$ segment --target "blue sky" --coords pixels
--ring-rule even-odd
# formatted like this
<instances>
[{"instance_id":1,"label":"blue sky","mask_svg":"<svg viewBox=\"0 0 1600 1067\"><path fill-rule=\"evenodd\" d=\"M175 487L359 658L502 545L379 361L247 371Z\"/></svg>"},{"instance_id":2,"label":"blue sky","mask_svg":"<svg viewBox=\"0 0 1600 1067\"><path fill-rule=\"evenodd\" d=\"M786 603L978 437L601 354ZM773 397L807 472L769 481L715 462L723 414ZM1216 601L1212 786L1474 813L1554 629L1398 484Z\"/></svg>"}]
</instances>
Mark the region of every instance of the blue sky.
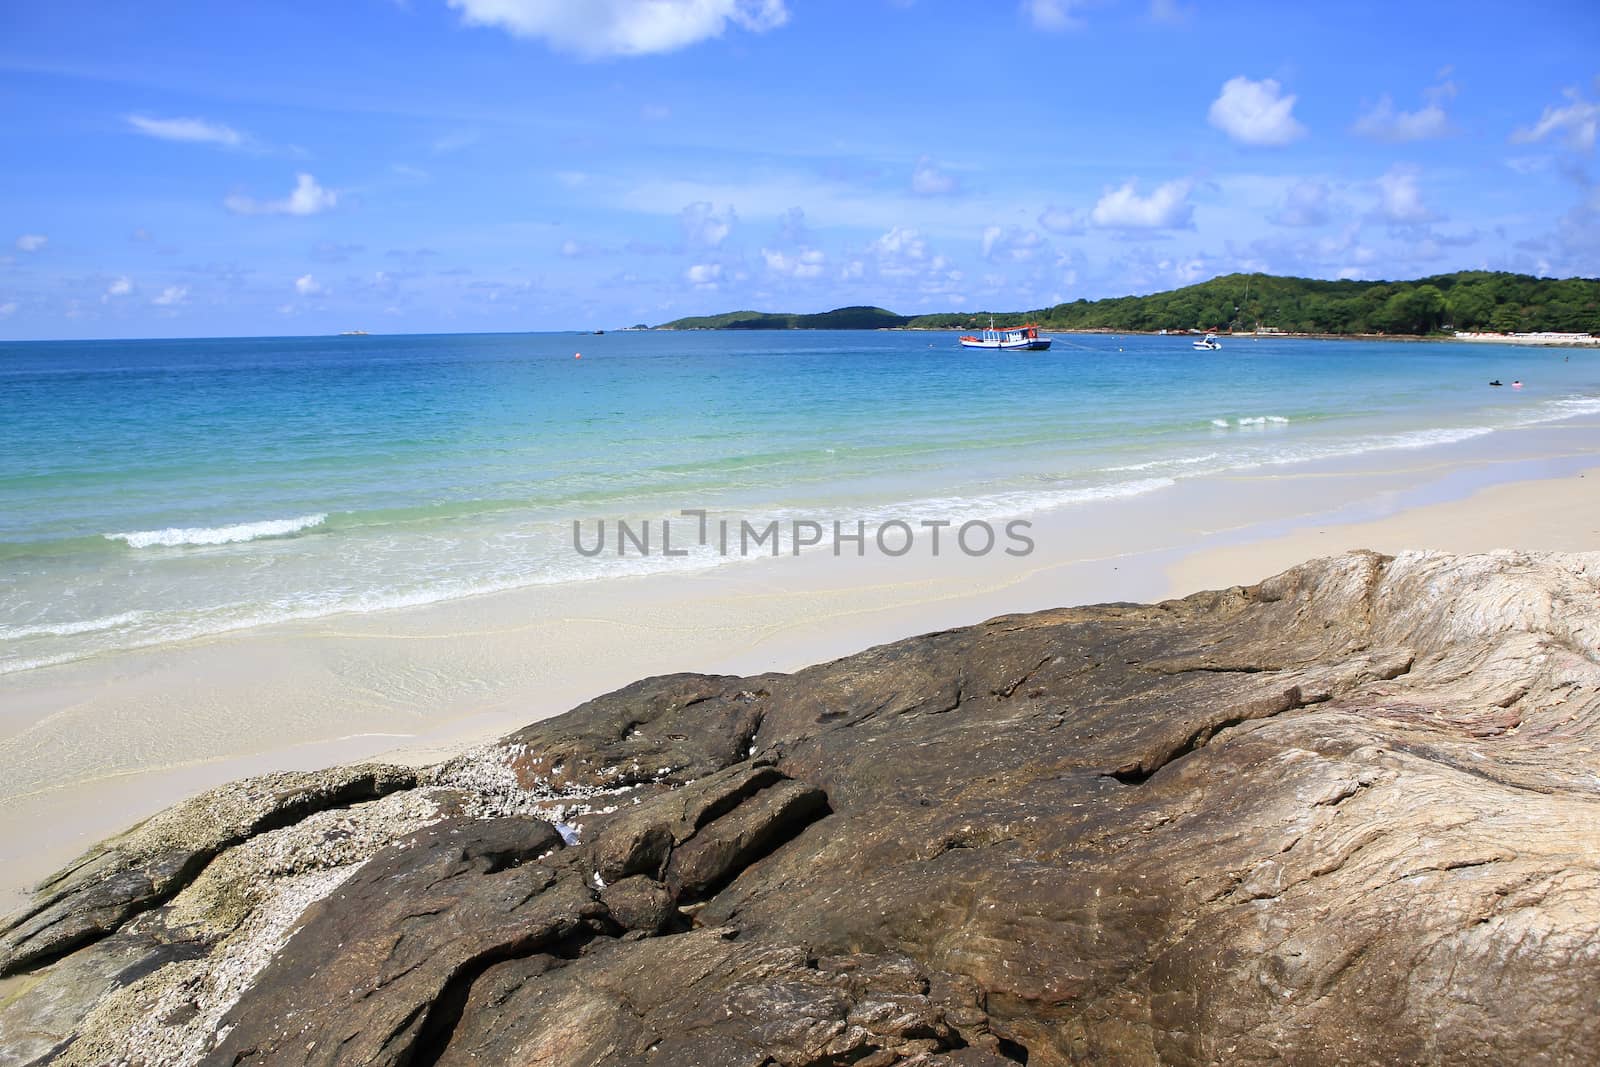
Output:
<instances>
[{"instance_id":1,"label":"blue sky","mask_svg":"<svg viewBox=\"0 0 1600 1067\"><path fill-rule=\"evenodd\" d=\"M1561 276L1599 274L1600 6L1591 2L1282 4L1178 0L368 0L127 4L10 0L0 8L0 339L608 328L739 307L803 312L865 302L901 311L1034 307L1065 300L1161 290L1235 270L1384 279L1479 267Z\"/></svg>"}]
</instances>

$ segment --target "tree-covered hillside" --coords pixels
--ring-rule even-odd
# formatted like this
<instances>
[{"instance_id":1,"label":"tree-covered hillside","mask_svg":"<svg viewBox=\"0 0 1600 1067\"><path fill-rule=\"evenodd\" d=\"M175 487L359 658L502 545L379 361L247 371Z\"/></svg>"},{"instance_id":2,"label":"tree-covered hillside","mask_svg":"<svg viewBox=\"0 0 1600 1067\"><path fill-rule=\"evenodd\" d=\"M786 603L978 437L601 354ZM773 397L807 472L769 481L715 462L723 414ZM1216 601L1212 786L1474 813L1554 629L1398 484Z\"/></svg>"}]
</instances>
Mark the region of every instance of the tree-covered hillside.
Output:
<instances>
[{"instance_id":1,"label":"tree-covered hillside","mask_svg":"<svg viewBox=\"0 0 1600 1067\"><path fill-rule=\"evenodd\" d=\"M751 311L736 311L713 316L687 317L664 324L656 329L688 330L693 329L869 329L892 328L906 325L909 319L878 307L852 306L814 314L767 313Z\"/></svg>"},{"instance_id":2,"label":"tree-covered hillside","mask_svg":"<svg viewBox=\"0 0 1600 1067\"><path fill-rule=\"evenodd\" d=\"M1047 328L1142 331L1271 327L1288 332L1344 334L1425 334L1451 328L1460 330L1600 332L1600 279L1543 279L1511 273L1467 271L1407 281L1334 281L1255 274L1231 274L1168 292L1091 301L1079 300L1046 308L992 312L999 325L1033 321ZM991 312L940 313L906 318L878 308L851 307L816 315L774 315L748 311L677 320L663 329L845 329L897 327L966 330L987 324Z\"/></svg>"}]
</instances>

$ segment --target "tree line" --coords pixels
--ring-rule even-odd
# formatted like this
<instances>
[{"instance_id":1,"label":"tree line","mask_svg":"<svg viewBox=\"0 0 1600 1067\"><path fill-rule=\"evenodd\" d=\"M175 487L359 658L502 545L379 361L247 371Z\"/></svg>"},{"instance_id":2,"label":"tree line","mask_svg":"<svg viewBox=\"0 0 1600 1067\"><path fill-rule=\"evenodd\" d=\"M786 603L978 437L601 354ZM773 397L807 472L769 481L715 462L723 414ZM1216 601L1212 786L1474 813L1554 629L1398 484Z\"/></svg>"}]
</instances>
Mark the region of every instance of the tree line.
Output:
<instances>
[{"instance_id":1,"label":"tree line","mask_svg":"<svg viewBox=\"0 0 1600 1067\"><path fill-rule=\"evenodd\" d=\"M1134 331L1254 329L1259 326L1295 333L1424 335L1452 330L1600 332L1600 279L1545 279L1505 272L1464 271L1407 281L1335 281L1256 274L1230 274L1179 289L1147 295L1076 301L1031 310L959 312L904 317L881 308L859 306L806 315L746 311L676 320L657 328L682 329L868 329L901 327L964 330L985 326L991 314L1000 326L1031 322L1053 329Z\"/></svg>"}]
</instances>

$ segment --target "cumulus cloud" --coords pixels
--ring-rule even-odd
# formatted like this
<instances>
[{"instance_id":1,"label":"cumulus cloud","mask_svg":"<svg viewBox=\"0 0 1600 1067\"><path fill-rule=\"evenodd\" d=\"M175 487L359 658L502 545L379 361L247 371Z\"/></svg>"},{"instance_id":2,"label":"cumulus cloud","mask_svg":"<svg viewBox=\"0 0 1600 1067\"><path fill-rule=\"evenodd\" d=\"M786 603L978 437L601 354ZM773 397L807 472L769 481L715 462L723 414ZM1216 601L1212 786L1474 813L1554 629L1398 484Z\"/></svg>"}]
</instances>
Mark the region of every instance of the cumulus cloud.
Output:
<instances>
[{"instance_id":1,"label":"cumulus cloud","mask_svg":"<svg viewBox=\"0 0 1600 1067\"><path fill-rule=\"evenodd\" d=\"M713 263L691 265L685 272L686 279L697 288L706 289L716 289L723 273L723 268L721 264Z\"/></svg>"},{"instance_id":2,"label":"cumulus cloud","mask_svg":"<svg viewBox=\"0 0 1600 1067\"><path fill-rule=\"evenodd\" d=\"M700 201L685 206L680 213L680 221L686 242L690 247L713 248L720 246L732 230L736 217L731 206L719 214L710 202Z\"/></svg>"},{"instance_id":3,"label":"cumulus cloud","mask_svg":"<svg viewBox=\"0 0 1600 1067\"><path fill-rule=\"evenodd\" d=\"M942 170L928 156L923 156L918 161L912 175L912 191L918 195L933 196L949 194L956 189L956 180Z\"/></svg>"},{"instance_id":4,"label":"cumulus cloud","mask_svg":"<svg viewBox=\"0 0 1600 1067\"><path fill-rule=\"evenodd\" d=\"M926 242L917 230L895 226L868 245L868 251L878 262L880 272L889 275L906 275L918 272L929 259Z\"/></svg>"},{"instance_id":5,"label":"cumulus cloud","mask_svg":"<svg viewBox=\"0 0 1600 1067\"><path fill-rule=\"evenodd\" d=\"M1439 217L1425 205L1418 183L1419 173L1414 167L1396 165L1377 179L1379 194L1377 217L1386 222L1397 225L1415 225L1433 221Z\"/></svg>"},{"instance_id":6,"label":"cumulus cloud","mask_svg":"<svg viewBox=\"0 0 1600 1067\"><path fill-rule=\"evenodd\" d=\"M169 141L216 144L228 147L237 147L244 143L246 137L227 125L193 117L157 118L138 115L128 115L126 120L134 130L147 136Z\"/></svg>"},{"instance_id":7,"label":"cumulus cloud","mask_svg":"<svg viewBox=\"0 0 1600 1067\"><path fill-rule=\"evenodd\" d=\"M989 260L1001 259L1020 263L1032 261L1044 246L1044 240L1037 232L1016 227L988 226L982 233L982 255Z\"/></svg>"},{"instance_id":8,"label":"cumulus cloud","mask_svg":"<svg viewBox=\"0 0 1600 1067\"><path fill-rule=\"evenodd\" d=\"M296 177L296 186L286 198L275 200L261 200L240 194L229 195L224 202L226 207L237 214L252 215L285 214L299 216L311 216L330 209L337 204L339 192L321 187L313 176L307 173L299 173Z\"/></svg>"},{"instance_id":9,"label":"cumulus cloud","mask_svg":"<svg viewBox=\"0 0 1600 1067\"><path fill-rule=\"evenodd\" d=\"M188 298L189 290L188 286L175 285L164 288L160 294L153 298L152 303L157 306L170 307L185 303Z\"/></svg>"},{"instance_id":10,"label":"cumulus cloud","mask_svg":"<svg viewBox=\"0 0 1600 1067\"><path fill-rule=\"evenodd\" d=\"M1298 182L1287 191L1281 209L1270 217L1270 221L1283 226L1305 227L1323 225L1329 220L1329 188L1324 182L1308 180Z\"/></svg>"},{"instance_id":11,"label":"cumulus cloud","mask_svg":"<svg viewBox=\"0 0 1600 1067\"><path fill-rule=\"evenodd\" d=\"M1023 0L1021 7L1024 14L1035 28L1048 31L1060 31L1078 29L1084 25L1083 20L1075 13L1074 8L1079 6L1077 0Z\"/></svg>"},{"instance_id":12,"label":"cumulus cloud","mask_svg":"<svg viewBox=\"0 0 1600 1067\"><path fill-rule=\"evenodd\" d=\"M1064 235L1074 235L1083 233L1086 227L1087 216L1083 211L1060 209L1050 205L1038 217L1037 222L1043 228L1053 233Z\"/></svg>"},{"instance_id":13,"label":"cumulus cloud","mask_svg":"<svg viewBox=\"0 0 1600 1067\"><path fill-rule=\"evenodd\" d=\"M18 307L17 303L13 301L8 301L0 304L0 319L7 318L14 314Z\"/></svg>"},{"instance_id":14,"label":"cumulus cloud","mask_svg":"<svg viewBox=\"0 0 1600 1067\"><path fill-rule=\"evenodd\" d=\"M1107 191L1100 199L1090 213L1090 219L1095 226L1114 229L1176 229L1192 227L1193 206L1187 200L1193 183L1186 179L1179 179L1160 184L1147 196L1140 196L1135 181L1127 182L1117 189Z\"/></svg>"},{"instance_id":15,"label":"cumulus cloud","mask_svg":"<svg viewBox=\"0 0 1600 1067\"><path fill-rule=\"evenodd\" d=\"M312 274L308 273L295 279L294 288L299 295L308 297L322 294L325 290L314 278Z\"/></svg>"},{"instance_id":16,"label":"cumulus cloud","mask_svg":"<svg viewBox=\"0 0 1600 1067\"><path fill-rule=\"evenodd\" d=\"M24 234L17 237L15 241L15 247L20 251L27 253L34 253L44 248L48 242L48 236L37 234Z\"/></svg>"},{"instance_id":17,"label":"cumulus cloud","mask_svg":"<svg viewBox=\"0 0 1600 1067\"><path fill-rule=\"evenodd\" d=\"M1279 146L1287 144L1305 135L1307 129L1293 117L1292 111L1297 96L1283 94L1280 84L1274 78L1254 81L1239 75L1225 82L1218 98L1211 104L1208 114L1209 122L1240 143L1262 146Z\"/></svg>"},{"instance_id":18,"label":"cumulus cloud","mask_svg":"<svg viewBox=\"0 0 1600 1067\"><path fill-rule=\"evenodd\" d=\"M1600 129L1600 102L1587 101L1577 89L1569 88L1564 92L1568 102L1565 106L1546 106L1539 121L1530 126L1514 130L1511 139L1515 144L1542 141L1554 134L1563 136L1568 146L1579 151L1593 152Z\"/></svg>"},{"instance_id":19,"label":"cumulus cloud","mask_svg":"<svg viewBox=\"0 0 1600 1067\"><path fill-rule=\"evenodd\" d=\"M1416 111L1396 110L1390 95L1384 94L1373 107L1358 118L1351 130L1356 134L1387 142L1404 142L1444 137L1453 132L1443 103L1456 95L1455 84L1447 80L1425 91L1426 104Z\"/></svg>"},{"instance_id":20,"label":"cumulus cloud","mask_svg":"<svg viewBox=\"0 0 1600 1067\"><path fill-rule=\"evenodd\" d=\"M843 280L852 280L866 276L875 276L881 280L910 286L917 294L950 296L963 279L963 272L953 268L946 257L931 250L922 235L915 229L893 227L866 246L861 256L847 263L841 273Z\"/></svg>"},{"instance_id":21,"label":"cumulus cloud","mask_svg":"<svg viewBox=\"0 0 1600 1067\"><path fill-rule=\"evenodd\" d=\"M448 0L449 6L460 11L466 23L498 27L518 36L542 39L555 48L591 58L607 56L633 56L669 52L721 35L729 24L754 32L764 32L781 26L789 19L784 0L586 0L582 4L564 0Z\"/></svg>"},{"instance_id":22,"label":"cumulus cloud","mask_svg":"<svg viewBox=\"0 0 1600 1067\"><path fill-rule=\"evenodd\" d=\"M125 296L133 292L133 284L127 276L118 276L108 286L105 294L106 298Z\"/></svg>"},{"instance_id":23,"label":"cumulus cloud","mask_svg":"<svg viewBox=\"0 0 1600 1067\"><path fill-rule=\"evenodd\" d=\"M824 271L826 256L821 250L805 248L793 253L763 248L761 253L768 270L773 273L799 279L809 279L820 277Z\"/></svg>"}]
</instances>

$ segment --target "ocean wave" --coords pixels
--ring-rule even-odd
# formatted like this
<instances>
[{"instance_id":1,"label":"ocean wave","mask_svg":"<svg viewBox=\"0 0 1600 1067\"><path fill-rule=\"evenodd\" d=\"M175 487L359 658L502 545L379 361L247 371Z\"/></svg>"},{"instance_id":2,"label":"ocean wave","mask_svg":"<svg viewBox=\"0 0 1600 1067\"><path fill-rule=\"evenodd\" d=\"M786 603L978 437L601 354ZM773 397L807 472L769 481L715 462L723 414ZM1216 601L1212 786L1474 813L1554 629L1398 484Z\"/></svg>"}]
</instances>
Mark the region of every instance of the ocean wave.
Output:
<instances>
[{"instance_id":1,"label":"ocean wave","mask_svg":"<svg viewBox=\"0 0 1600 1067\"><path fill-rule=\"evenodd\" d=\"M104 539L124 542L131 548L202 546L217 545L291 536L322 525L328 517L325 513L216 527L175 527L158 530L111 533L103 534Z\"/></svg>"},{"instance_id":2,"label":"ocean wave","mask_svg":"<svg viewBox=\"0 0 1600 1067\"><path fill-rule=\"evenodd\" d=\"M1288 424L1290 418L1276 415L1266 415L1264 416L1251 416L1237 418L1231 425L1238 427ZM1214 427L1221 428L1228 428L1230 424L1226 418L1212 418L1209 423Z\"/></svg>"},{"instance_id":3,"label":"ocean wave","mask_svg":"<svg viewBox=\"0 0 1600 1067\"><path fill-rule=\"evenodd\" d=\"M144 619L147 613L140 611L130 611L106 617L55 624L38 624L6 627L0 625L0 642L45 636L73 636L126 626Z\"/></svg>"},{"instance_id":4,"label":"ocean wave","mask_svg":"<svg viewBox=\"0 0 1600 1067\"><path fill-rule=\"evenodd\" d=\"M1197 456L1162 458L1134 464L1114 466L1103 468L1109 472L1134 472L1154 469L1160 467L1196 465L1220 458L1220 453L1212 452Z\"/></svg>"}]
</instances>

